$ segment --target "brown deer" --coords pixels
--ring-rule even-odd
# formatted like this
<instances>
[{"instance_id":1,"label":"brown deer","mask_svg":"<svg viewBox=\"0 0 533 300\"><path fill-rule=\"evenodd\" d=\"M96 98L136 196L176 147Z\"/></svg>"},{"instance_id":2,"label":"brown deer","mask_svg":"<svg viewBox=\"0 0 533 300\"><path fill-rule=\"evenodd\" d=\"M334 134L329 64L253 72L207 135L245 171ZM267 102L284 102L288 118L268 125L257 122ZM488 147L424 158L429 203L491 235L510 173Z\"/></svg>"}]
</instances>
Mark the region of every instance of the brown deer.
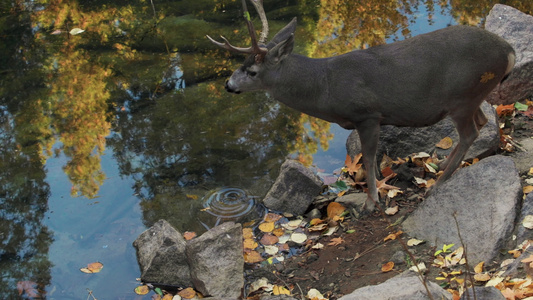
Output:
<instances>
[{"instance_id":1,"label":"brown deer","mask_svg":"<svg viewBox=\"0 0 533 300\"><path fill-rule=\"evenodd\" d=\"M487 120L480 107L484 99L512 70L515 60L514 50L505 40L483 29L467 26L452 26L397 42L326 58L314 59L292 53L296 26L296 18L276 34L265 46L263 38L258 43L255 31L243 0L246 20L252 43L250 48L233 47L223 36L223 44L207 36L215 45L234 52L250 54L242 66L235 71L226 83L226 90L233 93L264 90L286 105L306 114L337 124L346 129L357 129L362 147L363 160L367 173L368 198L365 204L367 210L373 210L375 201L379 200L376 185L376 153L381 125L420 127L432 125L449 115L453 121L459 134L459 142L441 166L444 171L437 181L436 186L448 179L457 168ZM260 0L251 0L258 11L263 24L263 33L267 32L266 17Z\"/></svg>"}]
</instances>

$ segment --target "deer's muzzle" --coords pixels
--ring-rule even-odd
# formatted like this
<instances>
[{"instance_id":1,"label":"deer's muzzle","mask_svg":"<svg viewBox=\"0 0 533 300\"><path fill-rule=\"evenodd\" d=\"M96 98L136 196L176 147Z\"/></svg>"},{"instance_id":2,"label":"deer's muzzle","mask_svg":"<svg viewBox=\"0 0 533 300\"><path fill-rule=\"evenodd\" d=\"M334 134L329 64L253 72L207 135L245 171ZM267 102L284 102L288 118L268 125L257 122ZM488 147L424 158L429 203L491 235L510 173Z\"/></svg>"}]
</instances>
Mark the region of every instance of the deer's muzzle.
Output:
<instances>
[{"instance_id":1,"label":"deer's muzzle","mask_svg":"<svg viewBox=\"0 0 533 300\"><path fill-rule=\"evenodd\" d=\"M228 81L226 81L225 86L226 91L227 91L231 93L240 94L241 92L237 90L235 90L229 86Z\"/></svg>"}]
</instances>

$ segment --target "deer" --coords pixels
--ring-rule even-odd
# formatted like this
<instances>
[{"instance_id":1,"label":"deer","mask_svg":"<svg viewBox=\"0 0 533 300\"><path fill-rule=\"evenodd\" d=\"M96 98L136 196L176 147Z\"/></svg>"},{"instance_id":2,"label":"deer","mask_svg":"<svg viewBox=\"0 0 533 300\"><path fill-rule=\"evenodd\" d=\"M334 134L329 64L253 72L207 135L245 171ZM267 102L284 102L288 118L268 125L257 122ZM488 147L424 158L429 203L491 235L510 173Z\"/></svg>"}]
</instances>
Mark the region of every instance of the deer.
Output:
<instances>
[{"instance_id":1,"label":"deer","mask_svg":"<svg viewBox=\"0 0 533 300\"><path fill-rule=\"evenodd\" d=\"M515 65L515 51L505 40L486 30L474 26L455 25L395 42L324 58L312 58L292 53L297 21L295 17L266 44L265 40L268 24L261 0L252 0L263 26L261 39L258 39L246 7L246 1L242 0L245 17L252 44L249 48L235 47L221 35L223 42L219 42L207 35L208 39L217 46L230 51L248 55L244 62L225 83L225 88L228 92L238 94L242 92L265 91L275 99L298 111L339 125L346 130L357 130L360 138L363 161L367 176L367 198L363 208L372 213L379 198L376 182L378 174L376 155L381 125L416 127L431 126L449 115L459 135L459 142L439 167L443 171L433 187L432 192L451 176L461 163L467 151L478 136L480 130L488 121L480 107L486 96L503 81Z\"/></svg>"}]
</instances>

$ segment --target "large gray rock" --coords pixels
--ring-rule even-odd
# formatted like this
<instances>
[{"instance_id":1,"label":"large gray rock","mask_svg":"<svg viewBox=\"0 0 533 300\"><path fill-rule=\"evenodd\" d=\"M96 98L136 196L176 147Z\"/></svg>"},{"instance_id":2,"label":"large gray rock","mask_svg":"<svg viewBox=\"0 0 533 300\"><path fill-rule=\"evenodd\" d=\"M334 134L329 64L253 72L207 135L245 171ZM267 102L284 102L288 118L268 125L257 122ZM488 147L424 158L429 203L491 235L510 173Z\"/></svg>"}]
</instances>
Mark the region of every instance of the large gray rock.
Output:
<instances>
[{"instance_id":1,"label":"large gray rock","mask_svg":"<svg viewBox=\"0 0 533 300\"><path fill-rule=\"evenodd\" d=\"M180 233L176 230L165 220L159 220L150 228L144 232L134 241L133 245L136 249L137 253L137 257L141 271L141 279L143 282L183 286L191 286L191 279L189 273L189 267L185 254L186 242Z\"/></svg>"},{"instance_id":2,"label":"large gray rock","mask_svg":"<svg viewBox=\"0 0 533 300\"><path fill-rule=\"evenodd\" d=\"M231 222L227 222L212 229L197 238L190 240L186 248L187 259L190 265L191 279L196 290L207 296L231 298L236 299L240 297L244 282L243 274L244 270L242 225Z\"/></svg>"},{"instance_id":3,"label":"large gray rock","mask_svg":"<svg viewBox=\"0 0 533 300\"><path fill-rule=\"evenodd\" d=\"M533 240L533 230L528 228L524 227L523 222L525 218L529 215L533 215L533 193L529 193L523 202L521 209L520 216L516 225L516 242L521 243L525 240ZM517 245L512 245L515 246Z\"/></svg>"},{"instance_id":4,"label":"large gray rock","mask_svg":"<svg viewBox=\"0 0 533 300\"><path fill-rule=\"evenodd\" d=\"M509 6L496 4L490 12L486 20L485 29L498 35L507 41L514 49L516 53L516 63L514 68L508 78L487 97L488 102L494 104L509 104L533 95L533 17Z\"/></svg>"},{"instance_id":5,"label":"large gray rock","mask_svg":"<svg viewBox=\"0 0 533 300\"><path fill-rule=\"evenodd\" d=\"M473 291L473 288L469 288L465 290L460 299L461 300L479 299L488 300L504 300L506 299L501 292L501 291L494 287L486 287L476 286Z\"/></svg>"},{"instance_id":6,"label":"large gray rock","mask_svg":"<svg viewBox=\"0 0 533 300\"><path fill-rule=\"evenodd\" d=\"M467 247L469 262L473 265L481 261L487 261L497 256L499 250L510 236L522 194L521 182L512 159L504 156L493 156L482 160L478 163L458 171L438 188L432 191L431 194L403 224L404 230L411 236L425 240L438 247L445 243L461 244L455 225L454 215L456 216L462 239Z\"/></svg>"},{"instance_id":7,"label":"large gray rock","mask_svg":"<svg viewBox=\"0 0 533 300\"><path fill-rule=\"evenodd\" d=\"M418 277L411 271L406 271L408 272L395 277L394 277L378 285L362 287L349 294L338 299L341 300L374 300L378 299L397 300L415 300L438 299L452 299L452 295L437 284L433 282L427 281L426 283L430 291L433 298L429 297L424 286Z\"/></svg>"},{"instance_id":8,"label":"large gray rock","mask_svg":"<svg viewBox=\"0 0 533 300\"><path fill-rule=\"evenodd\" d=\"M407 156L413 153L424 152L430 153L434 151L440 156L445 156L449 155L453 148L447 149L440 149L435 146L441 139L448 136L454 141L454 146L459 142L458 134L453 123L449 117L431 126L418 128L408 127L382 126L380 133L380 140L378 146L378 153L377 158L379 163L383 154L385 154L394 159ZM480 134L466 154L465 159L479 157L483 157L494 153L499 145L499 130L497 117L494 108L484 101L481 107L489 122L480 130ZM346 144L348 154L352 157L361 152L361 148L358 134L355 129L350 135Z\"/></svg>"},{"instance_id":9,"label":"large gray rock","mask_svg":"<svg viewBox=\"0 0 533 300\"><path fill-rule=\"evenodd\" d=\"M289 212L298 215L303 215L316 196L320 194L323 183L319 177L300 163L294 160L288 160L282 164L279 175L275 182L263 200L266 207L276 211Z\"/></svg>"}]
</instances>

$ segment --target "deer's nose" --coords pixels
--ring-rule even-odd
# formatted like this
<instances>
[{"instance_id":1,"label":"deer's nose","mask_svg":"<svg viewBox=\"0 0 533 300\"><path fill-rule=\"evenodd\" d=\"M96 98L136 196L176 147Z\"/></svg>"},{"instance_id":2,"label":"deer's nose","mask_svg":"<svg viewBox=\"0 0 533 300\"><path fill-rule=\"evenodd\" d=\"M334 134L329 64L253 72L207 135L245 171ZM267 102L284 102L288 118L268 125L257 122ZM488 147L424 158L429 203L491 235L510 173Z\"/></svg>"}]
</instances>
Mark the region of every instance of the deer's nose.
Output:
<instances>
[{"instance_id":1,"label":"deer's nose","mask_svg":"<svg viewBox=\"0 0 533 300\"><path fill-rule=\"evenodd\" d=\"M234 89L229 86L228 81L228 79L225 84L225 87L226 91L230 92L231 93L240 94L240 91Z\"/></svg>"}]
</instances>

